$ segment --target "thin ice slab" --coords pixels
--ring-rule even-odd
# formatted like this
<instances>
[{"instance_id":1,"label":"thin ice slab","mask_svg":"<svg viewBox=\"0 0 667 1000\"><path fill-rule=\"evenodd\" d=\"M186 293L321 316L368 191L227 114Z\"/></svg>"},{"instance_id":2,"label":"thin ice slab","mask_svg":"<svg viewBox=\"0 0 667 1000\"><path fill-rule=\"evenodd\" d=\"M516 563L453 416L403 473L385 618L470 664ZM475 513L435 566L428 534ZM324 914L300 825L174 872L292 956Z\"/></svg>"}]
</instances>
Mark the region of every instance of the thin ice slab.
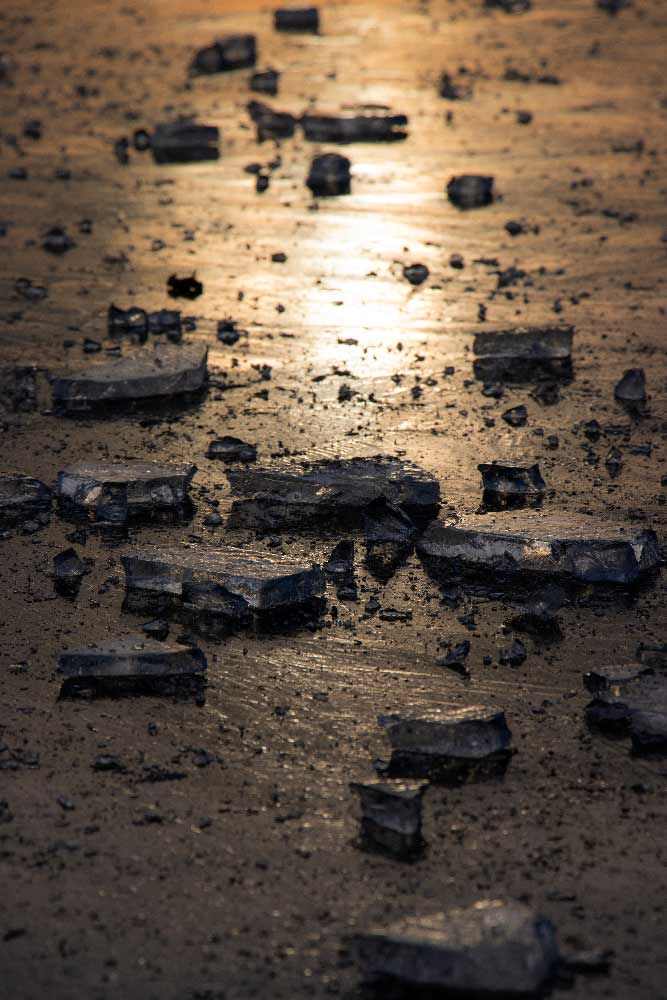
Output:
<instances>
[{"instance_id":1,"label":"thin ice slab","mask_svg":"<svg viewBox=\"0 0 667 1000\"><path fill-rule=\"evenodd\" d=\"M184 163L210 161L219 159L219 129L215 126L203 125L191 122L158 123L150 138L150 149L156 163Z\"/></svg>"},{"instance_id":2,"label":"thin ice slab","mask_svg":"<svg viewBox=\"0 0 667 1000\"><path fill-rule=\"evenodd\" d=\"M421 917L403 919L384 927L372 928L355 936L355 949L364 980L373 981L389 979L409 986L454 991L457 995L480 994L531 995L545 985L556 969L559 957L555 931L551 923L523 904L512 900L481 900L468 907Z\"/></svg>"},{"instance_id":3,"label":"thin ice slab","mask_svg":"<svg viewBox=\"0 0 667 1000\"><path fill-rule=\"evenodd\" d=\"M396 115L360 115L349 117L307 114L300 119L306 140L317 142L331 142L343 144L357 142L383 142L401 140L407 137L406 127L408 123L408 117L402 114Z\"/></svg>"},{"instance_id":4,"label":"thin ice slab","mask_svg":"<svg viewBox=\"0 0 667 1000\"><path fill-rule=\"evenodd\" d=\"M473 343L473 351L475 355L474 372L478 379L486 381L502 380L513 381L531 380L537 377L549 376L562 381L569 381L572 377L572 354L574 326L547 326L525 327L508 330L487 331L476 334Z\"/></svg>"},{"instance_id":5,"label":"thin ice slab","mask_svg":"<svg viewBox=\"0 0 667 1000\"><path fill-rule=\"evenodd\" d=\"M42 521L49 515L52 501L52 494L50 489L42 482L32 477L19 473L12 474L0 474L0 524L7 526L34 519Z\"/></svg>"},{"instance_id":6,"label":"thin ice slab","mask_svg":"<svg viewBox=\"0 0 667 1000\"><path fill-rule=\"evenodd\" d=\"M325 584L324 575L318 565L300 563L268 553L251 553L247 549L215 548L209 546L182 544L182 545L144 549L122 556L126 577L126 589L131 605L137 607L148 602L164 611L181 609L188 613L218 616L232 624L241 624L252 619L253 614L269 613L288 609L311 602L323 593Z\"/></svg>"},{"instance_id":7,"label":"thin ice slab","mask_svg":"<svg viewBox=\"0 0 667 1000\"><path fill-rule=\"evenodd\" d=\"M456 523L432 522L418 542L418 551L435 570L448 572L469 571L500 578L536 574L549 578L562 578L584 583L630 585L657 568L659 560L658 540L653 530L609 524L603 518L574 514L545 514L535 511L505 511L492 514L464 516Z\"/></svg>"},{"instance_id":8,"label":"thin ice slab","mask_svg":"<svg viewBox=\"0 0 667 1000\"><path fill-rule=\"evenodd\" d=\"M68 679L97 679L148 678L201 675L207 670L207 662L204 653L196 647L175 643L160 642L143 636L136 636L65 651L58 657L58 674Z\"/></svg>"},{"instance_id":9,"label":"thin ice slab","mask_svg":"<svg viewBox=\"0 0 667 1000\"><path fill-rule=\"evenodd\" d=\"M436 478L416 465L394 458L378 457L322 461L306 467L279 468L231 469L226 473L233 495L245 498L233 504L232 523L237 526L265 529L291 525L302 525L315 520L346 515L363 515L375 501L384 500L417 516L432 513L440 502L440 488Z\"/></svg>"},{"instance_id":10,"label":"thin ice slab","mask_svg":"<svg viewBox=\"0 0 667 1000\"><path fill-rule=\"evenodd\" d=\"M191 463L173 464L137 461L115 462L93 462L78 463L67 467L58 473L56 492L63 508L69 512L92 516L97 520L125 522L129 515L147 513L166 508L179 508L186 502L189 487L197 467Z\"/></svg>"},{"instance_id":11,"label":"thin ice slab","mask_svg":"<svg viewBox=\"0 0 667 1000\"><path fill-rule=\"evenodd\" d=\"M430 778L442 781L456 781L495 776L504 773L510 758L511 732L507 724L504 712L492 710L479 706L471 706L466 708L442 709L380 716L378 721L385 730L392 749L388 774L398 777Z\"/></svg>"},{"instance_id":12,"label":"thin ice slab","mask_svg":"<svg viewBox=\"0 0 667 1000\"><path fill-rule=\"evenodd\" d=\"M482 477L482 484L484 492L499 497L522 497L541 496L546 490L546 485L540 471L538 464L526 465L515 463L495 461L491 463L482 463L477 465Z\"/></svg>"},{"instance_id":13,"label":"thin ice slab","mask_svg":"<svg viewBox=\"0 0 667 1000\"><path fill-rule=\"evenodd\" d=\"M63 413L85 412L106 405L119 405L154 399L169 399L197 393L205 387L207 380L207 347L199 344L177 346L169 344L158 344L152 349L139 350L119 359L92 364L81 371L56 375L52 379L53 405Z\"/></svg>"},{"instance_id":14,"label":"thin ice slab","mask_svg":"<svg viewBox=\"0 0 667 1000\"><path fill-rule=\"evenodd\" d=\"M358 794L361 808L360 845L366 849L377 850L401 859L409 859L419 854L423 847L422 828L422 802L428 783L417 781L391 781L375 780L362 783L350 783L350 789Z\"/></svg>"}]
</instances>

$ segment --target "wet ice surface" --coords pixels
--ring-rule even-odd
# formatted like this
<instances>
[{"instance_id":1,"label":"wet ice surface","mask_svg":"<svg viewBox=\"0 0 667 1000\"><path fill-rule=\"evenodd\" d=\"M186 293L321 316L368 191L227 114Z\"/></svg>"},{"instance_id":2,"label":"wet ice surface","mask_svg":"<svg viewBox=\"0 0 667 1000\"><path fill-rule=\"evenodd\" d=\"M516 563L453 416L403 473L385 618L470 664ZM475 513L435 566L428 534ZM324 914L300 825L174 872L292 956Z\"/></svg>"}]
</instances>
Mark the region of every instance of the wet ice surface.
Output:
<instances>
[{"instance_id":1,"label":"wet ice surface","mask_svg":"<svg viewBox=\"0 0 667 1000\"><path fill-rule=\"evenodd\" d=\"M569 996L654 999L662 988L664 867L660 858L665 760L632 750L632 737L588 728L582 672L634 660L638 643L664 644L664 580L648 576L640 589L603 598L585 585L552 613L561 637L528 609L539 584L485 587L425 574L420 558L409 553L386 583L367 568L365 525L294 525L264 534L228 524L233 498L222 462L206 458L210 441L228 434L258 447L258 465L286 467L339 457L397 455L433 474L441 488L442 518L472 515L481 505L479 462L537 463L548 485L540 516L581 517L665 536L663 283L663 14L636 1L612 18L593 3L540 5L514 16L473 3L323 6L319 35L276 33L267 5L158 4L148 17L127 5L66 3L27 13L10 0L3 8L3 173L1 222L2 367L77 371L133 353L135 335L109 336L107 307L182 308L197 324L183 339L210 348L208 394L190 404L116 413L105 421L50 415L50 397L32 402L29 375L0 379L4 464L52 486L60 469L85 460L197 463L191 522L133 524L119 540L53 515L47 527L3 539L1 802L4 886L13 903L2 919L3 967L21 999L47 993L155 995L226 992L228 999L359 996L359 972L344 948L350 930L499 895L523 898L553 921L566 944L614 949L609 977L577 980ZM341 598L331 576L318 626L271 636L249 628L222 641L196 636L210 663L204 705L156 698L62 702L55 662L61 650L138 634L154 615L126 610L121 555L131 548L180 545L226 545L322 566L343 536L353 541L357 602ZM390 746L375 717L407 710L475 706L506 711L516 751L502 779L432 787L422 803L426 852L410 867L356 848L360 819L349 781L368 782ZM245 106L254 97L298 117L305 111L343 118L410 114L409 137L400 142L314 147L297 123L293 138L259 143ZM130 147L127 168L111 155L115 139L183 116L221 129L220 161L161 165ZM571 356L522 365L510 356L487 375L474 352L476 334L574 324ZM255 35L254 67L187 77L194 52L226 34ZM352 160L351 194L314 200L304 183L313 155L337 150ZM494 201L462 212L444 194L451 175L494 176ZM54 593L53 557L72 546L90 567L74 600ZM646 397L638 413L613 393L627 369L645 371ZM282 71L277 99L250 91L252 71L271 65ZM203 282L195 300L170 300L166 282L171 274ZM468 640L467 677L438 665L438 657ZM472 93L465 101L446 101L437 93L443 70ZM77 244L59 255L41 249L53 226ZM498 662L519 636L528 654L518 667ZM429 268L428 281L413 287L402 271L417 262ZM512 427L501 415L523 404L526 422ZM25 123L40 118L42 139L23 138ZM48 296L27 299L21 277ZM170 640L193 630L171 619ZM612 447L619 471L611 479L605 464ZM24 182L5 177L15 165L28 173ZM532 123L520 126L516 111L531 111ZM271 185L257 195L260 173ZM597 440L583 429L595 419Z\"/></svg>"}]
</instances>

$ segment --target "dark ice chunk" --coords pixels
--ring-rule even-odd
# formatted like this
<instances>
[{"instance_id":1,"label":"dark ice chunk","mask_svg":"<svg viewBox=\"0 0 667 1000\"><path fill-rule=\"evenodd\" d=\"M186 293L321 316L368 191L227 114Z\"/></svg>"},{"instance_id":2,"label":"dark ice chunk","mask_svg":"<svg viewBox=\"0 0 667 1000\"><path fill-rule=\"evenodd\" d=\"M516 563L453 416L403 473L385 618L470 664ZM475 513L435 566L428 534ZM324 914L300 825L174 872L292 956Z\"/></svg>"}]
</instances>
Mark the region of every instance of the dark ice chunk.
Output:
<instances>
[{"instance_id":1,"label":"dark ice chunk","mask_svg":"<svg viewBox=\"0 0 667 1000\"><path fill-rule=\"evenodd\" d=\"M638 680L650 673L650 667L634 664L605 666L588 671L583 675L583 681L585 688L595 695L610 695L618 699L625 691L631 690Z\"/></svg>"},{"instance_id":2,"label":"dark ice chunk","mask_svg":"<svg viewBox=\"0 0 667 1000\"><path fill-rule=\"evenodd\" d=\"M354 572L354 542L350 539L343 539L333 549L327 561L323 566L324 573L335 579L343 579L351 577Z\"/></svg>"},{"instance_id":3,"label":"dark ice chunk","mask_svg":"<svg viewBox=\"0 0 667 1000\"><path fill-rule=\"evenodd\" d=\"M417 856L423 848L422 827L422 799L429 784L416 781L376 781L350 784L351 790L357 793L360 799L361 811L360 846L366 849L378 850L397 858L409 860Z\"/></svg>"},{"instance_id":4,"label":"dark ice chunk","mask_svg":"<svg viewBox=\"0 0 667 1000\"><path fill-rule=\"evenodd\" d=\"M417 286L422 284L429 277L429 270L424 264L415 264L411 265L403 266L403 276L413 285Z\"/></svg>"},{"instance_id":5,"label":"dark ice chunk","mask_svg":"<svg viewBox=\"0 0 667 1000\"><path fill-rule=\"evenodd\" d=\"M468 571L497 578L536 574L587 583L631 585L658 567L659 549L655 532L649 529L640 530L609 524L602 519L581 515L547 515L534 511L504 511L489 515L469 515L452 525L437 521L429 526L418 542L418 551L437 572Z\"/></svg>"},{"instance_id":6,"label":"dark ice chunk","mask_svg":"<svg viewBox=\"0 0 667 1000\"><path fill-rule=\"evenodd\" d=\"M304 468L268 469L236 469L226 472L234 496L243 496L245 500L234 504L232 515L235 526L271 528L305 524L317 520L351 515L357 519L376 501L382 499L414 516L431 516L440 501L440 485L434 477L417 466L397 459L379 456L371 458L358 458L339 460L325 460Z\"/></svg>"},{"instance_id":7,"label":"dark ice chunk","mask_svg":"<svg viewBox=\"0 0 667 1000\"><path fill-rule=\"evenodd\" d=\"M522 664L525 660L527 656L527 651L523 642L517 639L513 641L510 646L499 651L499 662L502 664L507 664L514 667Z\"/></svg>"},{"instance_id":8,"label":"dark ice chunk","mask_svg":"<svg viewBox=\"0 0 667 1000\"><path fill-rule=\"evenodd\" d=\"M180 122L158 124L152 133L150 147L155 163L183 163L209 161L219 159L219 129L215 126L202 125L186 121Z\"/></svg>"},{"instance_id":9,"label":"dark ice chunk","mask_svg":"<svg viewBox=\"0 0 667 1000\"><path fill-rule=\"evenodd\" d=\"M81 371L51 376L53 401L55 407L65 413L83 412L109 405L119 405L156 398L175 398L200 392L207 384L207 349L204 345L192 344L177 347L160 343L151 350L143 350L120 358L91 364Z\"/></svg>"},{"instance_id":10,"label":"dark ice chunk","mask_svg":"<svg viewBox=\"0 0 667 1000\"><path fill-rule=\"evenodd\" d=\"M46 234L43 241L43 248L50 253L57 255L61 255L76 246L75 242L62 227L52 227Z\"/></svg>"},{"instance_id":11,"label":"dark ice chunk","mask_svg":"<svg viewBox=\"0 0 667 1000\"><path fill-rule=\"evenodd\" d=\"M477 333L473 343L473 351L478 358L526 361L561 360L571 358L574 329L572 326L556 327L546 326L542 327L532 327Z\"/></svg>"},{"instance_id":12,"label":"dark ice chunk","mask_svg":"<svg viewBox=\"0 0 667 1000\"><path fill-rule=\"evenodd\" d=\"M330 142L343 144L357 142L383 142L401 140L407 137L408 116L402 114L396 115L359 115L351 117L342 117L326 115L304 114L300 120L306 140L317 142Z\"/></svg>"},{"instance_id":13,"label":"dark ice chunk","mask_svg":"<svg viewBox=\"0 0 667 1000\"><path fill-rule=\"evenodd\" d=\"M272 96L276 96L278 92L278 86L280 73L272 68L265 71L257 72L252 75L250 81L250 87L253 91L268 94Z\"/></svg>"},{"instance_id":14,"label":"dark ice chunk","mask_svg":"<svg viewBox=\"0 0 667 1000\"><path fill-rule=\"evenodd\" d=\"M254 66L256 61L256 40L254 35L246 34L232 34L221 38L208 47L199 50L194 57L190 69L191 75L210 74L245 68Z\"/></svg>"},{"instance_id":15,"label":"dark ice chunk","mask_svg":"<svg viewBox=\"0 0 667 1000\"><path fill-rule=\"evenodd\" d=\"M108 310L108 331L111 336L135 335L142 341L146 341L148 330L148 317L145 310L137 307L131 307L126 310L117 307L112 303Z\"/></svg>"},{"instance_id":16,"label":"dark ice chunk","mask_svg":"<svg viewBox=\"0 0 667 1000\"><path fill-rule=\"evenodd\" d=\"M605 466L610 477L614 478L619 475L623 466L623 455L620 449L615 446L611 446L608 451L605 458Z\"/></svg>"},{"instance_id":17,"label":"dark ice chunk","mask_svg":"<svg viewBox=\"0 0 667 1000\"><path fill-rule=\"evenodd\" d=\"M240 338L241 334L237 327L237 321L230 319L218 321L217 328L217 339L221 342L228 346L233 346Z\"/></svg>"},{"instance_id":18,"label":"dark ice chunk","mask_svg":"<svg viewBox=\"0 0 667 1000\"><path fill-rule=\"evenodd\" d=\"M224 436L223 438L214 440L210 442L207 452L208 459L220 459L226 462L241 462L248 463L255 462L257 457L257 451L256 447L237 438L229 436Z\"/></svg>"},{"instance_id":19,"label":"dark ice chunk","mask_svg":"<svg viewBox=\"0 0 667 1000\"><path fill-rule=\"evenodd\" d=\"M247 624L255 614L286 610L310 603L323 593L325 580L321 569L315 564L303 564L265 552L255 553L243 548L184 545L155 547L130 553L121 559L125 570L128 605L131 609L150 606L160 613L182 613L196 621L198 616L214 616L230 627Z\"/></svg>"},{"instance_id":20,"label":"dark ice chunk","mask_svg":"<svg viewBox=\"0 0 667 1000\"><path fill-rule=\"evenodd\" d=\"M80 587L83 576L89 572L88 566L78 555L75 549L71 548L57 554L53 559L54 576L56 591L64 596L76 596Z\"/></svg>"},{"instance_id":21,"label":"dark ice chunk","mask_svg":"<svg viewBox=\"0 0 667 1000\"><path fill-rule=\"evenodd\" d=\"M35 365L18 365L12 366L0 367L0 411L17 413L34 411L38 405L38 379L41 371Z\"/></svg>"},{"instance_id":22,"label":"dark ice chunk","mask_svg":"<svg viewBox=\"0 0 667 1000\"><path fill-rule=\"evenodd\" d=\"M528 415L526 405L519 405L505 411L502 415L503 420L512 427L523 427L527 422Z\"/></svg>"},{"instance_id":23,"label":"dark ice chunk","mask_svg":"<svg viewBox=\"0 0 667 1000\"><path fill-rule=\"evenodd\" d=\"M166 334L168 338L174 342L180 341L182 334L182 321L180 311L166 309L162 309L148 314L148 331L152 334Z\"/></svg>"},{"instance_id":24,"label":"dark ice chunk","mask_svg":"<svg viewBox=\"0 0 667 1000\"><path fill-rule=\"evenodd\" d=\"M559 954L554 927L549 921L537 915L524 904L510 900L481 900L464 909L455 909L422 917L406 918L384 927L372 928L355 936L355 948L364 981L394 980L406 987L444 990L457 995L533 995L551 978L557 967Z\"/></svg>"},{"instance_id":25,"label":"dark ice chunk","mask_svg":"<svg viewBox=\"0 0 667 1000\"><path fill-rule=\"evenodd\" d=\"M655 669L663 669L667 668L667 644L647 644L641 643L638 649L638 658L640 663L645 666Z\"/></svg>"},{"instance_id":26,"label":"dark ice chunk","mask_svg":"<svg viewBox=\"0 0 667 1000\"><path fill-rule=\"evenodd\" d=\"M531 9L532 5L532 0L484 0L484 5L486 8L499 9L509 14L522 13Z\"/></svg>"},{"instance_id":27,"label":"dark ice chunk","mask_svg":"<svg viewBox=\"0 0 667 1000\"><path fill-rule=\"evenodd\" d=\"M438 666L445 667L464 676L469 676L469 670L466 665L466 661L471 649L471 644L467 639L456 645L445 654L437 658L436 662Z\"/></svg>"},{"instance_id":28,"label":"dark ice chunk","mask_svg":"<svg viewBox=\"0 0 667 1000\"><path fill-rule=\"evenodd\" d=\"M453 75L447 72L443 72L440 78L438 88L439 96L444 99L453 101L469 99L472 95L472 88L468 82L463 83L455 79Z\"/></svg>"},{"instance_id":29,"label":"dark ice chunk","mask_svg":"<svg viewBox=\"0 0 667 1000\"><path fill-rule=\"evenodd\" d=\"M522 611L511 617L507 623L510 628L519 631L524 631L546 641L562 639L562 633L559 622L555 616L557 611L565 603L567 596L564 590L557 586L551 585L529 598Z\"/></svg>"},{"instance_id":30,"label":"dark ice chunk","mask_svg":"<svg viewBox=\"0 0 667 1000\"><path fill-rule=\"evenodd\" d=\"M540 496L546 491L546 485L542 477L537 463L530 466L494 462L478 464L478 468L482 476L483 489L485 493L503 496Z\"/></svg>"},{"instance_id":31,"label":"dark ice chunk","mask_svg":"<svg viewBox=\"0 0 667 1000\"><path fill-rule=\"evenodd\" d=\"M198 280L194 274L181 279L173 273L167 280L167 290L169 295L174 298L181 298L194 299L200 296L203 292L203 284Z\"/></svg>"},{"instance_id":32,"label":"dark ice chunk","mask_svg":"<svg viewBox=\"0 0 667 1000\"><path fill-rule=\"evenodd\" d=\"M121 639L117 639L64 652L58 658L58 673L69 679L118 678L139 678L198 675L206 672L207 662L204 653L198 648L177 643L164 643L143 635Z\"/></svg>"},{"instance_id":33,"label":"dark ice chunk","mask_svg":"<svg viewBox=\"0 0 667 1000\"><path fill-rule=\"evenodd\" d=\"M494 178L490 176L476 175L459 175L451 178L447 185L447 194L450 202L459 208L465 210L485 206L493 202L493 192Z\"/></svg>"},{"instance_id":34,"label":"dark ice chunk","mask_svg":"<svg viewBox=\"0 0 667 1000\"><path fill-rule=\"evenodd\" d=\"M644 370L640 368L627 369L620 381L616 384L614 392L615 398L620 401L627 404L637 404L646 401L646 383Z\"/></svg>"},{"instance_id":35,"label":"dark ice chunk","mask_svg":"<svg viewBox=\"0 0 667 1000\"><path fill-rule=\"evenodd\" d=\"M389 775L400 777L432 778L433 780L456 783L463 780L502 775L510 759L511 733L507 725L504 712L488 710L479 706L458 709L435 709L416 714L380 716L379 721L386 731L392 748Z\"/></svg>"},{"instance_id":36,"label":"dark ice chunk","mask_svg":"<svg viewBox=\"0 0 667 1000\"><path fill-rule=\"evenodd\" d=\"M293 137L298 120L291 113L276 111L266 104L252 100L247 105L247 109L250 116L257 128L257 137L260 142L266 139L280 139Z\"/></svg>"},{"instance_id":37,"label":"dark ice chunk","mask_svg":"<svg viewBox=\"0 0 667 1000\"><path fill-rule=\"evenodd\" d=\"M388 503L384 497L380 497L369 505L364 514L364 531L366 543L366 564L374 576L381 581L387 581L412 551L417 531L416 525L399 505Z\"/></svg>"},{"instance_id":38,"label":"dark ice chunk","mask_svg":"<svg viewBox=\"0 0 667 1000\"><path fill-rule=\"evenodd\" d=\"M52 492L44 483L36 479L20 473L0 474L0 524L4 526L12 526L31 520L45 521L50 513L52 501Z\"/></svg>"},{"instance_id":39,"label":"dark ice chunk","mask_svg":"<svg viewBox=\"0 0 667 1000\"><path fill-rule=\"evenodd\" d=\"M612 675L603 683L596 685L595 698L586 708L586 719L589 725L615 735L631 734L633 750L638 753L662 752L667 750L667 677L663 672L655 674L652 669L641 669L634 677L630 669L624 676Z\"/></svg>"},{"instance_id":40,"label":"dark ice chunk","mask_svg":"<svg viewBox=\"0 0 667 1000\"><path fill-rule=\"evenodd\" d=\"M130 460L126 462L84 462L67 467L58 474L56 492L65 512L91 515L98 521L124 523L130 515L151 513L162 508L178 508L186 503L189 487L197 468L192 464L170 464Z\"/></svg>"},{"instance_id":41,"label":"dark ice chunk","mask_svg":"<svg viewBox=\"0 0 667 1000\"><path fill-rule=\"evenodd\" d=\"M301 8L295 7L293 8L282 8L274 11L274 26L276 31L311 32L316 34L319 30L319 10L314 7Z\"/></svg>"},{"instance_id":42,"label":"dark ice chunk","mask_svg":"<svg viewBox=\"0 0 667 1000\"><path fill-rule=\"evenodd\" d=\"M350 160L338 153L330 153L317 156L313 158L306 183L315 197L322 196L332 196L349 194L351 189Z\"/></svg>"}]
</instances>

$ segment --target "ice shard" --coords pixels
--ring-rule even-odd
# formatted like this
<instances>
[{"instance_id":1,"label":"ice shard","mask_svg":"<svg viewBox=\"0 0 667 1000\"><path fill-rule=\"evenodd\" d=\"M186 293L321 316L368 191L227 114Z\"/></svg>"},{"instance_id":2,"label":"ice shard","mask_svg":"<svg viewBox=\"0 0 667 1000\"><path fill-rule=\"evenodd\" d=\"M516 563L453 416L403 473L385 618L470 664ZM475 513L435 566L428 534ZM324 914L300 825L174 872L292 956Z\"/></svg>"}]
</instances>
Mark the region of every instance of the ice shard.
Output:
<instances>
[{"instance_id":1,"label":"ice shard","mask_svg":"<svg viewBox=\"0 0 667 1000\"><path fill-rule=\"evenodd\" d=\"M219 129L215 126L204 125L186 121L170 123L161 123L156 126L150 138L150 148L155 162L159 164L166 163L174 164L207 161L219 159Z\"/></svg>"},{"instance_id":2,"label":"ice shard","mask_svg":"<svg viewBox=\"0 0 667 1000\"><path fill-rule=\"evenodd\" d=\"M361 808L360 846L386 853L400 859L410 859L416 857L423 849L422 826L422 802L428 783L417 781L374 781L350 784L350 789L358 794Z\"/></svg>"},{"instance_id":3,"label":"ice shard","mask_svg":"<svg viewBox=\"0 0 667 1000\"><path fill-rule=\"evenodd\" d=\"M194 56L190 69L190 75L211 74L251 67L255 65L256 59L256 39L254 35L248 34L233 34L222 37L210 46L201 49Z\"/></svg>"},{"instance_id":4,"label":"ice shard","mask_svg":"<svg viewBox=\"0 0 667 1000\"><path fill-rule=\"evenodd\" d=\"M0 526L12 526L28 521L35 520L43 523L49 517L52 501L52 492L44 483L32 477L20 473L0 474Z\"/></svg>"},{"instance_id":5,"label":"ice shard","mask_svg":"<svg viewBox=\"0 0 667 1000\"><path fill-rule=\"evenodd\" d=\"M138 350L118 359L106 360L91 364L82 370L53 375L51 379L54 406L62 413L71 414L155 399L176 399L198 393L207 385L207 347L199 344L178 345L158 344L153 349Z\"/></svg>"},{"instance_id":6,"label":"ice shard","mask_svg":"<svg viewBox=\"0 0 667 1000\"><path fill-rule=\"evenodd\" d=\"M473 340L473 351L475 355L474 370L476 378L486 381L502 380L513 381L529 381L547 376L564 381L572 378L572 351L574 331L574 326L548 326L526 327L509 330L501 330L478 333Z\"/></svg>"},{"instance_id":7,"label":"ice shard","mask_svg":"<svg viewBox=\"0 0 667 1000\"><path fill-rule=\"evenodd\" d=\"M477 465L482 477L483 489L485 493L500 497L528 497L541 496L546 490L546 485L542 477L537 463L529 466L512 463L492 462Z\"/></svg>"},{"instance_id":8,"label":"ice shard","mask_svg":"<svg viewBox=\"0 0 667 1000\"><path fill-rule=\"evenodd\" d=\"M125 462L84 462L69 466L58 473L56 494L65 513L88 516L100 521L124 523L130 516L153 513L160 510L179 508L186 503L190 484L197 468L191 463L175 464L129 460Z\"/></svg>"},{"instance_id":9,"label":"ice shard","mask_svg":"<svg viewBox=\"0 0 667 1000\"><path fill-rule=\"evenodd\" d=\"M289 8L281 8L274 11L274 26L276 31L310 32L316 34L319 30L319 9L314 7L293 7Z\"/></svg>"},{"instance_id":10,"label":"ice shard","mask_svg":"<svg viewBox=\"0 0 667 1000\"><path fill-rule=\"evenodd\" d=\"M535 511L504 511L492 514L464 516L455 523L432 522L418 541L417 548L429 567L438 572L453 573L466 571L497 579L515 578L525 574L585 583L631 585L656 569L659 563L658 540L653 530L610 524L603 519L577 514L545 514Z\"/></svg>"},{"instance_id":11,"label":"ice shard","mask_svg":"<svg viewBox=\"0 0 667 1000\"><path fill-rule=\"evenodd\" d=\"M384 927L372 928L355 936L355 949L365 981L392 980L409 987L438 989L461 996L500 995L525 996L533 994L546 984L557 968L559 955L555 931L551 923L520 902L509 900L481 900L468 907L430 915L403 919Z\"/></svg>"},{"instance_id":12,"label":"ice shard","mask_svg":"<svg viewBox=\"0 0 667 1000\"><path fill-rule=\"evenodd\" d=\"M160 642L142 635L120 639L116 639L63 652L58 658L58 674L69 679L155 678L160 677L189 676L206 673L207 663L204 653L196 647L175 643Z\"/></svg>"},{"instance_id":13,"label":"ice shard","mask_svg":"<svg viewBox=\"0 0 667 1000\"><path fill-rule=\"evenodd\" d=\"M326 153L313 158L306 183L315 197L324 196L333 196L349 194L351 187L351 178L350 174L351 164L349 159L337 153Z\"/></svg>"},{"instance_id":14,"label":"ice shard","mask_svg":"<svg viewBox=\"0 0 667 1000\"><path fill-rule=\"evenodd\" d=\"M407 135L408 116L402 114L394 115L359 115L347 117L313 114L304 114L300 120L306 140L317 142L330 142L343 144L357 142L387 142L405 139Z\"/></svg>"}]
</instances>

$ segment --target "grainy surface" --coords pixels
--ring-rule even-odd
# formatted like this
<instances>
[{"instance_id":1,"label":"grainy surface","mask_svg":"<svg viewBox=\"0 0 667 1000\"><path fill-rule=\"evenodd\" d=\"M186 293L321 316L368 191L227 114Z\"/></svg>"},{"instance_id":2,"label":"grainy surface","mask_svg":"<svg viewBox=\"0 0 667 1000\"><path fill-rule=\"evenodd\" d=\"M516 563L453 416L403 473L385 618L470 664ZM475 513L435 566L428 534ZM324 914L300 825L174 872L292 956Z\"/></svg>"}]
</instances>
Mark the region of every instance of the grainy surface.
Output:
<instances>
[{"instance_id":1,"label":"grainy surface","mask_svg":"<svg viewBox=\"0 0 667 1000\"><path fill-rule=\"evenodd\" d=\"M667 211L665 160L667 7L641 0L611 18L587 0L537 1L527 14L487 13L475 2L380 2L324 4L321 36L275 35L269 9L253 2L4 0L0 24L8 81L1 83L1 360L69 369L85 366L84 337L105 341L107 305L167 308L166 278L196 270L205 294L180 308L198 319L192 338L208 343L215 384L203 403L149 426L135 418L70 420L41 412L5 416L1 465L53 482L62 466L90 458L197 461L194 520L187 526L139 527L115 545L93 533L78 551L95 562L75 602L55 596L48 572L73 527L55 516L47 529L1 542L0 873L0 995L9 998L216 998L359 997L358 974L341 947L354 927L466 903L481 895L518 895L555 920L562 942L614 949L611 976L578 980L569 996L645 1000L665 996L664 761L631 757L627 741L612 742L585 730L582 670L633 659L638 641L667 639L662 579L637 595L563 609L563 642L546 647L532 642L522 667L496 666L511 597L465 594L452 610L414 556L384 588L358 566L362 602L341 605L320 632L201 643L209 659L209 685L204 706L151 697L59 702L55 660L61 649L130 634L143 619L123 612L120 555L133 545L198 536L217 545L227 532L202 526L214 503L226 514L230 497L221 464L204 458L211 437L232 434L257 444L260 457L402 454L440 476L445 509L472 513L480 502L478 462L507 457L539 462L549 488L544 510L577 511L665 531L665 275ZM476 703L505 709L518 751L503 782L429 791L424 808L428 855L410 867L356 850L356 805L347 782L372 777L371 760L387 752L377 712ZM274 143L258 145L245 106L250 71L185 81L194 48L229 30L257 32L261 67L282 70L277 109L334 111L378 103L411 117L406 142L341 147L352 162L352 195L313 204L304 182L315 147L299 138L284 141L269 190L259 196L244 165L273 159ZM555 406L542 406L522 387L489 399L472 375L471 338L475 331L556 320L575 323L574 379ZM220 162L158 168L146 153L121 166L111 152L115 138L183 113L222 127ZM444 197L447 179L460 172L493 173L501 198L476 212L460 213ZM626 368L640 366L648 374L649 415L634 421L613 401L613 386ZM441 642L471 638L470 682L434 664ZM323 536L285 535L283 554L321 560L339 536L331 529ZM463 66L472 78L473 99L451 103L436 96L439 74ZM60 258L41 250L42 235L53 225L65 226L78 245ZM386 607L412 611L410 622L388 622L362 613L372 593ZM247 333L233 348L216 341L217 320L233 316ZM578 423L596 416L604 430L590 465ZM14 291L22 276L48 289L48 298L31 305ZM415 289L401 276L404 264L427 263L430 279ZM556 74L560 85L504 80L507 65L533 76ZM622 474L610 481L603 458L613 443L624 451ZM523 402L529 407L526 427L509 428L500 413ZM92 770L97 754L117 754L126 771ZM498 272L514 265L526 274L497 292ZM42 140L22 138L24 122L41 119ZM513 239L503 225L523 218L530 231ZM517 124L518 109L534 112L531 124ZM473 632L457 620L473 607ZM155 783L161 768L182 778ZM337 401L344 382L356 395ZM273 368L268 382L253 365ZM23 165L27 180L7 178ZM631 452L651 442L651 456Z\"/></svg>"}]
</instances>

